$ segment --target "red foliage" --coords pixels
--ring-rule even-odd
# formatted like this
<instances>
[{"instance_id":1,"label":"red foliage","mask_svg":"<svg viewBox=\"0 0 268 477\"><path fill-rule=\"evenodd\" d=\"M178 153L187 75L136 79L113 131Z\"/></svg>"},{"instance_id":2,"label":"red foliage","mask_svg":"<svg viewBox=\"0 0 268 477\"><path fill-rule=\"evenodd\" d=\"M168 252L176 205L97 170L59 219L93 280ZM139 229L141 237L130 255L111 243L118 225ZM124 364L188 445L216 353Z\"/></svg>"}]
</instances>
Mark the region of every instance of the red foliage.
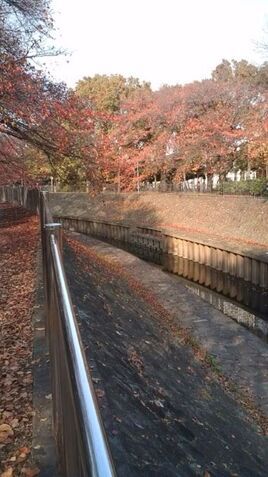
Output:
<instances>
[{"instance_id":1,"label":"red foliage","mask_svg":"<svg viewBox=\"0 0 268 477\"><path fill-rule=\"evenodd\" d=\"M116 168L125 171L124 179L127 184L136 183L135 172L138 164L140 178L149 179L153 176L170 177L181 177L187 172L192 172L200 170L209 174L215 172L219 173L228 171L232 167L238 147L242 144L247 146L247 153L249 157L252 149L256 150L258 143L263 144L266 136L265 127L267 119L267 92L250 84L238 82L228 83L222 81L206 80L183 86L165 87L156 92L146 91L137 91L122 107L121 112L109 134L111 149L110 173L111 177L116 177Z\"/></svg>"},{"instance_id":2,"label":"red foliage","mask_svg":"<svg viewBox=\"0 0 268 477\"><path fill-rule=\"evenodd\" d=\"M93 137L95 120L91 110L77 97L62 84L56 85L47 80L44 76L31 69L27 65L9 61L0 85L1 110L0 115L0 134L2 149L2 159L0 163L2 182L16 179L18 175L22 178L24 164L20 160L21 152L18 140L31 145L45 153L52 167L56 166L63 157L69 157L74 160L83 158L85 162L94 162L95 154ZM9 136L13 140L8 140Z\"/></svg>"}]
</instances>

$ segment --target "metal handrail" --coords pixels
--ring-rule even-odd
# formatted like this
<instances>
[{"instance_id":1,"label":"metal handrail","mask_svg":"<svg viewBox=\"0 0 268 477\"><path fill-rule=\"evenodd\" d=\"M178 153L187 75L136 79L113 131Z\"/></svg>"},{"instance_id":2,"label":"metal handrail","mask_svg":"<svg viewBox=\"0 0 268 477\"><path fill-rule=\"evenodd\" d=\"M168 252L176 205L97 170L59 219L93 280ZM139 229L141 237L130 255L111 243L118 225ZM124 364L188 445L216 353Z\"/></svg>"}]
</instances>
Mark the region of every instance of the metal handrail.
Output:
<instances>
[{"instance_id":1,"label":"metal handrail","mask_svg":"<svg viewBox=\"0 0 268 477\"><path fill-rule=\"evenodd\" d=\"M0 187L0 201L14 202L35 211L39 210L41 233L46 311L46 331L49 345L50 359L50 367L53 403L53 428L57 446L61 475L68 477L115 477L116 474L96 398L92 381L87 364L66 278L61 251L62 247L62 231L60 223L54 223L52 215L49 209L45 193L21 187Z\"/></svg>"},{"instance_id":2,"label":"metal handrail","mask_svg":"<svg viewBox=\"0 0 268 477\"><path fill-rule=\"evenodd\" d=\"M58 300L62 323L63 332L68 349L67 356L70 371L73 381L73 391L76 397L75 401L77 412L79 416L79 426L81 426L83 444L84 448L83 451L86 457L85 462L87 472L91 471L91 475L95 477L113 476L115 473L100 416L92 382L87 369L85 357L81 345L81 341L79 332L72 306L58 245L53 233L50 238L50 243L55 283L58 294Z\"/></svg>"},{"instance_id":3,"label":"metal handrail","mask_svg":"<svg viewBox=\"0 0 268 477\"><path fill-rule=\"evenodd\" d=\"M48 336L51 359L52 391L54 406L54 427L62 470L67 477L112 477L116 475L111 455L102 422L94 389L83 350L81 339L73 308L65 273L61 253L61 224L54 224L47 202L45 193L40 192L40 211L43 252L44 278L46 291Z\"/></svg>"}]
</instances>

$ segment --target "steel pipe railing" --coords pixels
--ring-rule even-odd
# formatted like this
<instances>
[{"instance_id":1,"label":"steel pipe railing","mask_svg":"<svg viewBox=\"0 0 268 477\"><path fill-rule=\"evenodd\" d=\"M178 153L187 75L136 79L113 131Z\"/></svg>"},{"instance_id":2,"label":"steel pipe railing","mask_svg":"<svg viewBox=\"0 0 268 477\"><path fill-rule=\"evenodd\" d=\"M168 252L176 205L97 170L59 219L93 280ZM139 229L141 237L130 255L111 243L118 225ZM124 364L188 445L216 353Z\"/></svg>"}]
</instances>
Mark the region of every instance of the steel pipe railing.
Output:
<instances>
[{"instance_id":1,"label":"steel pipe railing","mask_svg":"<svg viewBox=\"0 0 268 477\"><path fill-rule=\"evenodd\" d=\"M54 293L50 294L49 312L51 344L53 348L53 354L57 356L55 362L58 368L54 370L54 391L55 399L59 403L58 410L62 405L62 413L58 415L57 431L58 437L64 449L68 449L68 454L64 453L65 461L65 475L76 476L84 476L89 475L100 477L115 475L110 454L99 415L97 403L91 379L88 373L84 354L82 348L77 324L75 318L61 261L61 256L55 235L51 232L50 239L51 260L53 272ZM55 314L59 314L62 319L55 323ZM56 327L58 334L52 331ZM68 409L74 412L63 412Z\"/></svg>"},{"instance_id":2,"label":"steel pipe railing","mask_svg":"<svg viewBox=\"0 0 268 477\"><path fill-rule=\"evenodd\" d=\"M61 253L62 243L62 233L61 224L54 223L47 202L45 193L40 192L40 212L45 286L46 290L48 339L51 359L52 390L54 410L53 421L62 473L67 477L111 477L116 475L111 455L99 412L98 405L83 349L65 274Z\"/></svg>"},{"instance_id":3,"label":"steel pipe railing","mask_svg":"<svg viewBox=\"0 0 268 477\"><path fill-rule=\"evenodd\" d=\"M62 230L60 222L55 224L47 203L46 194L40 191L11 187L0 187L0 200L15 203L39 212L40 219L45 296L46 308L46 332L49 345L53 406L53 428L56 441L61 475L68 477L115 477L116 474L104 428L102 422L92 381L87 364L65 274L62 256Z\"/></svg>"}]
</instances>

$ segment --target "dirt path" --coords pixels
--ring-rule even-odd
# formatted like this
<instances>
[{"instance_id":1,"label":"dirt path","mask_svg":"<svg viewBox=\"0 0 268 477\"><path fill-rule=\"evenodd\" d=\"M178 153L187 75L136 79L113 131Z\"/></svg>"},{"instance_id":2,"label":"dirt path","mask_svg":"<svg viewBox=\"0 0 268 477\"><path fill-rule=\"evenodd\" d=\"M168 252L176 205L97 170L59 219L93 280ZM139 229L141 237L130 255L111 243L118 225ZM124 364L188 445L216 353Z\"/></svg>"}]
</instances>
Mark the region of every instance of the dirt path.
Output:
<instances>
[{"instance_id":1,"label":"dirt path","mask_svg":"<svg viewBox=\"0 0 268 477\"><path fill-rule=\"evenodd\" d=\"M32 400L32 341L33 337L31 320L36 281L36 254L38 227L36 218L18 208L0 204L0 334L1 342L0 365L1 372L0 381L1 392L0 403L0 440L1 464L0 469L1 477L29 476L33 477L39 473L31 457L33 411Z\"/></svg>"},{"instance_id":2,"label":"dirt path","mask_svg":"<svg viewBox=\"0 0 268 477\"><path fill-rule=\"evenodd\" d=\"M185 476L220 477L229 476L254 477L267 475L268 461L268 444L267 439L249 415L215 379L211 369L195 356L191 348L184 344L183 336L167 325L163 308L148 291L134 280L126 281L118 269L109 260L103 261L97 253L75 241L69 241L65 254L65 264L73 298L78 314L81 333L96 389L119 476L174 477Z\"/></svg>"}]
</instances>

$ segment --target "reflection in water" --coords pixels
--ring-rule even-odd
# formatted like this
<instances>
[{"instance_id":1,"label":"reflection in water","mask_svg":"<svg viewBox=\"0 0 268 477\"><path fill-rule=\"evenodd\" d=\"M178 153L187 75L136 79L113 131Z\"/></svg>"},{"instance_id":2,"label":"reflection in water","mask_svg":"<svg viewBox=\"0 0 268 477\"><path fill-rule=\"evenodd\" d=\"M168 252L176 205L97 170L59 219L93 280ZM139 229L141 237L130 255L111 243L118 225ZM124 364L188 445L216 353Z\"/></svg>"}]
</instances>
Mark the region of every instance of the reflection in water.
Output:
<instances>
[{"instance_id":1,"label":"reflection in water","mask_svg":"<svg viewBox=\"0 0 268 477\"><path fill-rule=\"evenodd\" d=\"M201 286L183 279L184 285L193 293L197 295L207 302L211 304L215 308L219 310L229 317L230 317L250 330L263 339L268 343L268 320L263 316L259 316L248 309L242 308L242 306L234 302L220 294L212 291Z\"/></svg>"},{"instance_id":2,"label":"reflection in water","mask_svg":"<svg viewBox=\"0 0 268 477\"><path fill-rule=\"evenodd\" d=\"M268 342L268 289L259 287L254 285L250 282L213 268L203 264L170 254L163 254L157 240L155 242L151 240L147 241L145 237L141 240L136 240L137 236L133 237L133 241L130 242L100 237L104 241L110 243L115 246L126 250L141 258L159 265L163 266L164 270L174 273L186 279L185 284L190 290L211 304L216 308L245 326L264 339Z\"/></svg>"},{"instance_id":3,"label":"reflection in water","mask_svg":"<svg viewBox=\"0 0 268 477\"><path fill-rule=\"evenodd\" d=\"M202 264L169 254L165 254L163 258L164 267L167 271L171 271L176 274L207 287L244 305L253 311L257 312L268 320L268 290L252 284L252 283Z\"/></svg>"},{"instance_id":4,"label":"reflection in water","mask_svg":"<svg viewBox=\"0 0 268 477\"><path fill-rule=\"evenodd\" d=\"M245 326L262 338L268 341L268 290L254 285L252 283L199 263L182 258L166 254L163 258L164 269L185 278L188 281L185 281L187 288L208 302L228 316ZM189 280L196 283L191 284ZM242 304L246 309L241 307Z\"/></svg>"}]
</instances>

